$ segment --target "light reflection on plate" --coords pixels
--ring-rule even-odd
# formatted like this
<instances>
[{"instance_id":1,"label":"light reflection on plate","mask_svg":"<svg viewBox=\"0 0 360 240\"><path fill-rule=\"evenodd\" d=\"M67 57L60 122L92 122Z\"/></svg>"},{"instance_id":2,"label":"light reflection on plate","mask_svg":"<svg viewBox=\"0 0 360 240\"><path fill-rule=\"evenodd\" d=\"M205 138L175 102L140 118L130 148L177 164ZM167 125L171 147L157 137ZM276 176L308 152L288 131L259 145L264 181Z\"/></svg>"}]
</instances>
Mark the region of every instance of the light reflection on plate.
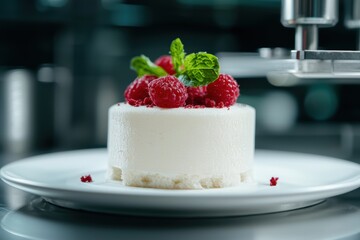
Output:
<instances>
[{"instance_id":1,"label":"light reflection on plate","mask_svg":"<svg viewBox=\"0 0 360 240\"><path fill-rule=\"evenodd\" d=\"M156 239L268 239L280 240L285 239L356 239L360 234L360 210L358 206L332 199L320 204L311 207L293 211L272 214L227 218L202 218L198 219L188 218L159 218L155 219L140 217L125 216L76 211L57 207L40 199L36 199L28 205L15 211L11 211L4 216L1 222L1 227L7 232L28 239L47 240L98 239Z\"/></svg>"}]
</instances>

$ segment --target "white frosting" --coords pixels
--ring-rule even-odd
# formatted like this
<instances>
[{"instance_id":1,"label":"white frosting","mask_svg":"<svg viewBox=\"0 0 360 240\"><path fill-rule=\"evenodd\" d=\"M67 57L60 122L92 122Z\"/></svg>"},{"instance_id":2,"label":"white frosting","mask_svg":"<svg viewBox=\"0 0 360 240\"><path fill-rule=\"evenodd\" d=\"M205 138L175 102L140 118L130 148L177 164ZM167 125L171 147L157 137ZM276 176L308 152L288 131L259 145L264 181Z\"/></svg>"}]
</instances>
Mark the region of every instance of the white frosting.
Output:
<instances>
[{"instance_id":1,"label":"white frosting","mask_svg":"<svg viewBox=\"0 0 360 240\"><path fill-rule=\"evenodd\" d=\"M124 185L133 185L135 173L139 173L139 178L143 178L146 174L153 176L158 175L164 178L174 181L181 176L194 176L195 181L194 186L203 179L221 178L230 185L238 185L241 181L241 174L251 172L254 152L255 115L255 111L252 107L242 104L236 104L228 108L206 108L194 109L184 108L164 109L156 107L151 108L143 106L135 107L122 103L112 106L109 111L109 128L108 137L109 169L121 169ZM234 176L238 176L238 180L234 180ZM149 181L145 178L144 185Z\"/></svg>"}]
</instances>

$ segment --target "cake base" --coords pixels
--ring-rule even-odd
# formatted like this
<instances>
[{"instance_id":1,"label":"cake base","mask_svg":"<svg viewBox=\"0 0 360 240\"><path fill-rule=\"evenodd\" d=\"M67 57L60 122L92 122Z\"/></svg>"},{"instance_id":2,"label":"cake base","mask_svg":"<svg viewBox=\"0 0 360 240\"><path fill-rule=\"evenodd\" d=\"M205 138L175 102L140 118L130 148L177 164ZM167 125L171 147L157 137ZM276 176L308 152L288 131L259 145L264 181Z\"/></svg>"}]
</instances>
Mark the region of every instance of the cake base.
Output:
<instances>
[{"instance_id":1,"label":"cake base","mask_svg":"<svg viewBox=\"0 0 360 240\"><path fill-rule=\"evenodd\" d=\"M244 183L254 183L252 170L243 173L235 174L205 176L193 175L181 174L183 175L170 176L157 173L151 173L131 170L123 171L119 168L115 167L111 167L109 175L110 179L116 181L122 181L126 187L127 186L150 188L171 189L198 189L217 188L221 188L240 185Z\"/></svg>"}]
</instances>

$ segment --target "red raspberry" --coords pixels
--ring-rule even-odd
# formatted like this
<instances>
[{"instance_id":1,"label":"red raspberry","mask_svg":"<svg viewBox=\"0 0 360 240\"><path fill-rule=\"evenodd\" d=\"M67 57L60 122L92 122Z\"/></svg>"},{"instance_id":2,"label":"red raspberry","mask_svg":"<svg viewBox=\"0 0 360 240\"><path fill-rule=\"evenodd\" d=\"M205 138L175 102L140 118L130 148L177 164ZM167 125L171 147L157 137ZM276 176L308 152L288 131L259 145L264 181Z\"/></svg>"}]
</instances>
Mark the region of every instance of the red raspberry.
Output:
<instances>
[{"instance_id":1,"label":"red raspberry","mask_svg":"<svg viewBox=\"0 0 360 240\"><path fill-rule=\"evenodd\" d=\"M90 175L81 176L80 180L82 181L80 182L93 182L91 175L89 174Z\"/></svg>"},{"instance_id":2,"label":"red raspberry","mask_svg":"<svg viewBox=\"0 0 360 240\"><path fill-rule=\"evenodd\" d=\"M175 108L180 107L185 105L185 102L188 96L185 86L174 76L169 75L164 77L159 78L149 83L149 91L150 97L154 104L159 107L166 108Z\"/></svg>"},{"instance_id":3,"label":"red raspberry","mask_svg":"<svg viewBox=\"0 0 360 240\"><path fill-rule=\"evenodd\" d=\"M272 177L270 180L270 186L276 186L277 185L277 181L280 179L277 177Z\"/></svg>"},{"instance_id":4,"label":"red raspberry","mask_svg":"<svg viewBox=\"0 0 360 240\"><path fill-rule=\"evenodd\" d=\"M167 55L164 55L160 57L155 61L155 64L161 67L170 75L174 75L176 73L174 69L171 56Z\"/></svg>"},{"instance_id":5,"label":"red raspberry","mask_svg":"<svg viewBox=\"0 0 360 240\"><path fill-rule=\"evenodd\" d=\"M136 106L144 105L148 105L149 103L150 98L148 88L148 84L152 81L157 78L156 76L146 75L143 76L138 78L137 78L129 85L125 91L125 98L127 102L131 105Z\"/></svg>"},{"instance_id":6,"label":"red raspberry","mask_svg":"<svg viewBox=\"0 0 360 240\"><path fill-rule=\"evenodd\" d=\"M215 102L216 107L228 107L234 104L240 94L239 86L232 76L225 74L220 74L218 78L218 79L211 83L207 86L207 100L206 100L211 106Z\"/></svg>"},{"instance_id":7,"label":"red raspberry","mask_svg":"<svg viewBox=\"0 0 360 240\"><path fill-rule=\"evenodd\" d=\"M207 86L201 86L197 87L187 87L188 99L187 97L186 104L191 105L204 105L205 103L205 97L207 89Z\"/></svg>"}]
</instances>

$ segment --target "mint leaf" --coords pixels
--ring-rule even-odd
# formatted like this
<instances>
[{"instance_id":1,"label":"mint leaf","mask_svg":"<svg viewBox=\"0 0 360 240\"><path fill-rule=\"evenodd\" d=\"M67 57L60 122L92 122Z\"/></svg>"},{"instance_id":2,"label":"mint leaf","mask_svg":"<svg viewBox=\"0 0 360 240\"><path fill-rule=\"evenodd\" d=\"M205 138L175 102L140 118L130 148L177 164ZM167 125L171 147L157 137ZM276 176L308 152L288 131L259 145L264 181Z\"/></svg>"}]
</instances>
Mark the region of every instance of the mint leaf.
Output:
<instances>
[{"instance_id":1,"label":"mint leaf","mask_svg":"<svg viewBox=\"0 0 360 240\"><path fill-rule=\"evenodd\" d=\"M187 86L201 86L206 85L216 80L219 75L220 69L217 57L211 54L204 52L197 53L193 53L186 56L184 63L185 67L185 71L178 78Z\"/></svg>"},{"instance_id":2,"label":"mint leaf","mask_svg":"<svg viewBox=\"0 0 360 240\"><path fill-rule=\"evenodd\" d=\"M172 58L172 62L175 70L177 74L180 74L181 70L181 68L184 64L184 60L185 56L184 47L180 39L179 38L175 38L177 39L173 40L170 46L170 53Z\"/></svg>"},{"instance_id":3,"label":"mint leaf","mask_svg":"<svg viewBox=\"0 0 360 240\"><path fill-rule=\"evenodd\" d=\"M147 74L152 75L158 76L159 77L168 75L166 71L162 68L161 67L154 64L149 58L144 55L140 55L142 56L139 56L132 58L131 62L130 67L137 72L138 77L140 77Z\"/></svg>"}]
</instances>

